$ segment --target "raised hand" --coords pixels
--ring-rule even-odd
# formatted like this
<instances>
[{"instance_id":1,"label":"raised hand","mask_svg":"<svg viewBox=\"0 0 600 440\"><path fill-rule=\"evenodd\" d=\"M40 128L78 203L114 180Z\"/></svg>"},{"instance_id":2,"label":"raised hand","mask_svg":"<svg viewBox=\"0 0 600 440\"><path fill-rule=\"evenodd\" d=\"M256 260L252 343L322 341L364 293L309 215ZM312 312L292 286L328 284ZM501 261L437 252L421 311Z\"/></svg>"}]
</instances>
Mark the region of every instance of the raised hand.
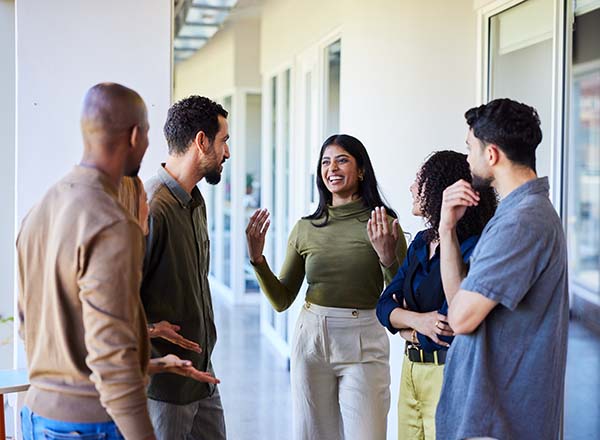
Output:
<instances>
[{"instance_id":1,"label":"raised hand","mask_svg":"<svg viewBox=\"0 0 600 440\"><path fill-rule=\"evenodd\" d=\"M191 378L197 381L216 384L220 383L220 380L216 378L209 373L197 370L196 368L192 366L192 362L188 360L183 360L174 354L170 354L163 357L151 359L148 368L148 374L171 373Z\"/></svg>"},{"instance_id":2,"label":"raised hand","mask_svg":"<svg viewBox=\"0 0 600 440\"><path fill-rule=\"evenodd\" d=\"M397 218L389 225L385 207L376 207L372 212L371 217L367 224L367 232L372 245L379 257L381 264L386 267L390 266L396 259L396 248L399 236L399 226Z\"/></svg>"},{"instance_id":3,"label":"raised hand","mask_svg":"<svg viewBox=\"0 0 600 440\"><path fill-rule=\"evenodd\" d=\"M478 205L480 198L478 193L474 190L469 182L461 179L445 189L443 193L443 197L440 222L439 227L440 230L453 230L456 226L458 222L464 215L468 207Z\"/></svg>"},{"instance_id":4,"label":"raised hand","mask_svg":"<svg viewBox=\"0 0 600 440\"><path fill-rule=\"evenodd\" d=\"M165 321L160 321L160 322L150 325L148 331L150 338L162 338L174 344L186 349L199 353L202 351L201 347L197 343L187 339L178 333L180 331L180 327Z\"/></svg>"},{"instance_id":5,"label":"raised hand","mask_svg":"<svg viewBox=\"0 0 600 440\"><path fill-rule=\"evenodd\" d=\"M246 230L246 236L250 261L254 263L260 263L264 261L263 251L264 249L266 234L270 224L270 215L267 209L258 209L250 218Z\"/></svg>"}]
</instances>

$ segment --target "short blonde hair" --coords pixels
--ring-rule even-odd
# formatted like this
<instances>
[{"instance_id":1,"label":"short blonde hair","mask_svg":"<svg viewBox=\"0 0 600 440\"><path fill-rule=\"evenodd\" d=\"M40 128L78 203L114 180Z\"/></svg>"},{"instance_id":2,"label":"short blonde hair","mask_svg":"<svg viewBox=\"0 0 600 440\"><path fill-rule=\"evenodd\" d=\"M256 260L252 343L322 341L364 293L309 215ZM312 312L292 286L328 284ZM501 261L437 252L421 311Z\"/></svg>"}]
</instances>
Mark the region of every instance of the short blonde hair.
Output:
<instances>
[{"instance_id":1,"label":"short blonde hair","mask_svg":"<svg viewBox=\"0 0 600 440\"><path fill-rule=\"evenodd\" d=\"M118 192L118 198L120 202L130 214L140 221L139 215L140 199L142 195L143 187L143 183L139 177L129 177L125 176L121 180Z\"/></svg>"}]
</instances>

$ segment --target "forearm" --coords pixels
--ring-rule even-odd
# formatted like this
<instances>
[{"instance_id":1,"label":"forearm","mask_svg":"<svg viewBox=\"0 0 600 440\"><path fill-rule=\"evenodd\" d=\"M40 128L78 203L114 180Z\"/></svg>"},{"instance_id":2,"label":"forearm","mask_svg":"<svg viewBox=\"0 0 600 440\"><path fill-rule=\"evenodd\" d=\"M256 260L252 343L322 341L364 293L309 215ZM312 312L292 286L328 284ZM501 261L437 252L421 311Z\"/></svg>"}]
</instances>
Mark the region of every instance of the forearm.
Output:
<instances>
[{"instance_id":1,"label":"forearm","mask_svg":"<svg viewBox=\"0 0 600 440\"><path fill-rule=\"evenodd\" d=\"M410 311L399 307L395 308L390 315L390 322L392 326L400 330L405 329L413 329L417 327L416 322L419 317L419 313Z\"/></svg>"},{"instance_id":2,"label":"forearm","mask_svg":"<svg viewBox=\"0 0 600 440\"><path fill-rule=\"evenodd\" d=\"M467 269L462 257L460 246L456 232L456 229L440 229L440 269L443 287L448 304L450 305L455 295L459 290L462 280L465 278Z\"/></svg>"},{"instance_id":3,"label":"forearm","mask_svg":"<svg viewBox=\"0 0 600 440\"><path fill-rule=\"evenodd\" d=\"M289 308L297 296L299 289L294 289L284 283L272 272L265 259L259 263L253 264L256 276L262 291L263 291L271 304L276 311L281 312Z\"/></svg>"},{"instance_id":4,"label":"forearm","mask_svg":"<svg viewBox=\"0 0 600 440\"><path fill-rule=\"evenodd\" d=\"M129 323L103 316L101 320L91 316L96 314L92 307L86 308L85 314L86 328L86 344L89 353L86 362L92 371L91 378L97 388L102 404L127 439L152 438L153 431L147 410L147 401L145 387L145 379L140 362L136 336Z\"/></svg>"}]
</instances>

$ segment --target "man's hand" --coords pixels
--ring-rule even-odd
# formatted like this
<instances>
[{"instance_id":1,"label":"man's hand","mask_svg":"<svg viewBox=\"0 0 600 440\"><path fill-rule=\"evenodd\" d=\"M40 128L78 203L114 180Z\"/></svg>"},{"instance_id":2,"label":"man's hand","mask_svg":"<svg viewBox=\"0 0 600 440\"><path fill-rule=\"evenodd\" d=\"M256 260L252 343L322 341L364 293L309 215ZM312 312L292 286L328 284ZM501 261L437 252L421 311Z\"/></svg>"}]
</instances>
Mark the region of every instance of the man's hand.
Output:
<instances>
[{"instance_id":1,"label":"man's hand","mask_svg":"<svg viewBox=\"0 0 600 440\"><path fill-rule=\"evenodd\" d=\"M161 321L151 325L148 330L150 338L162 338L185 349L200 353L202 350L199 344L185 338L177 332L180 331L180 327L165 321Z\"/></svg>"},{"instance_id":2,"label":"man's hand","mask_svg":"<svg viewBox=\"0 0 600 440\"><path fill-rule=\"evenodd\" d=\"M217 384L221 381L209 373L200 371L193 367L191 361L187 360L182 360L177 356L173 354L170 354L163 357L151 359L148 368L148 374L170 373L192 378L196 381Z\"/></svg>"},{"instance_id":3,"label":"man's hand","mask_svg":"<svg viewBox=\"0 0 600 440\"><path fill-rule=\"evenodd\" d=\"M458 222L464 215L468 207L477 205L480 199L479 194L472 188L471 184L466 181L461 179L445 189L443 193L443 197L440 222L439 227L440 232L453 230L456 226Z\"/></svg>"}]
</instances>

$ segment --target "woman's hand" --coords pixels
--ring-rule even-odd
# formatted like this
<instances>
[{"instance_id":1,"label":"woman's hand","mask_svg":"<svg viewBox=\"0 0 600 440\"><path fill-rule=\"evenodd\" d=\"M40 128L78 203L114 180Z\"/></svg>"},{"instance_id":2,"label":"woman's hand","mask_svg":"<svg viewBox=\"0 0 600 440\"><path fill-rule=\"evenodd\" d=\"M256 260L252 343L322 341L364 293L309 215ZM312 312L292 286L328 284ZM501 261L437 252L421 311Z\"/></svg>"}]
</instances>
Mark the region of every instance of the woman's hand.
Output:
<instances>
[{"instance_id":1,"label":"woman's hand","mask_svg":"<svg viewBox=\"0 0 600 440\"><path fill-rule=\"evenodd\" d=\"M180 327L165 321L161 321L150 325L148 331L150 338L162 338L185 349L200 353L202 350L199 344L185 338L178 333L180 331Z\"/></svg>"},{"instance_id":2,"label":"woman's hand","mask_svg":"<svg viewBox=\"0 0 600 440\"><path fill-rule=\"evenodd\" d=\"M428 337L437 344L442 346L449 347L450 344L440 340L438 336L454 336L454 332L447 323L447 317L435 311L425 313L419 313L414 320L413 327L417 332Z\"/></svg>"},{"instance_id":3,"label":"woman's hand","mask_svg":"<svg viewBox=\"0 0 600 440\"><path fill-rule=\"evenodd\" d=\"M374 249L378 255L381 263L385 267L389 267L396 259L396 248L399 236L399 229L398 220L396 219L389 225L386 211L384 207L376 207L373 211L370 219L367 224L367 230L370 241Z\"/></svg>"},{"instance_id":4,"label":"woman's hand","mask_svg":"<svg viewBox=\"0 0 600 440\"><path fill-rule=\"evenodd\" d=\"M250 218L246 230L246 234L249 258L252 263L262 263L264 259L263 253L265 242L266 233L270 225L269 212L265 209L258 209Z\"/></svg>"},{"instance_id":5,"label":"woman's hand","mask_svg":"<svg viewBox=\"0 0 600 440\"><path fill-rule=\"evenodd\" d=\"M170 373L192 378L196 381L217 384L221 381L209 373L200 371L193 367L191 361L187 360L182 360L177 356L173 354L170 354L163 357L150 359L148 367L148 374Z\"/></svg>"}]
</instances>

